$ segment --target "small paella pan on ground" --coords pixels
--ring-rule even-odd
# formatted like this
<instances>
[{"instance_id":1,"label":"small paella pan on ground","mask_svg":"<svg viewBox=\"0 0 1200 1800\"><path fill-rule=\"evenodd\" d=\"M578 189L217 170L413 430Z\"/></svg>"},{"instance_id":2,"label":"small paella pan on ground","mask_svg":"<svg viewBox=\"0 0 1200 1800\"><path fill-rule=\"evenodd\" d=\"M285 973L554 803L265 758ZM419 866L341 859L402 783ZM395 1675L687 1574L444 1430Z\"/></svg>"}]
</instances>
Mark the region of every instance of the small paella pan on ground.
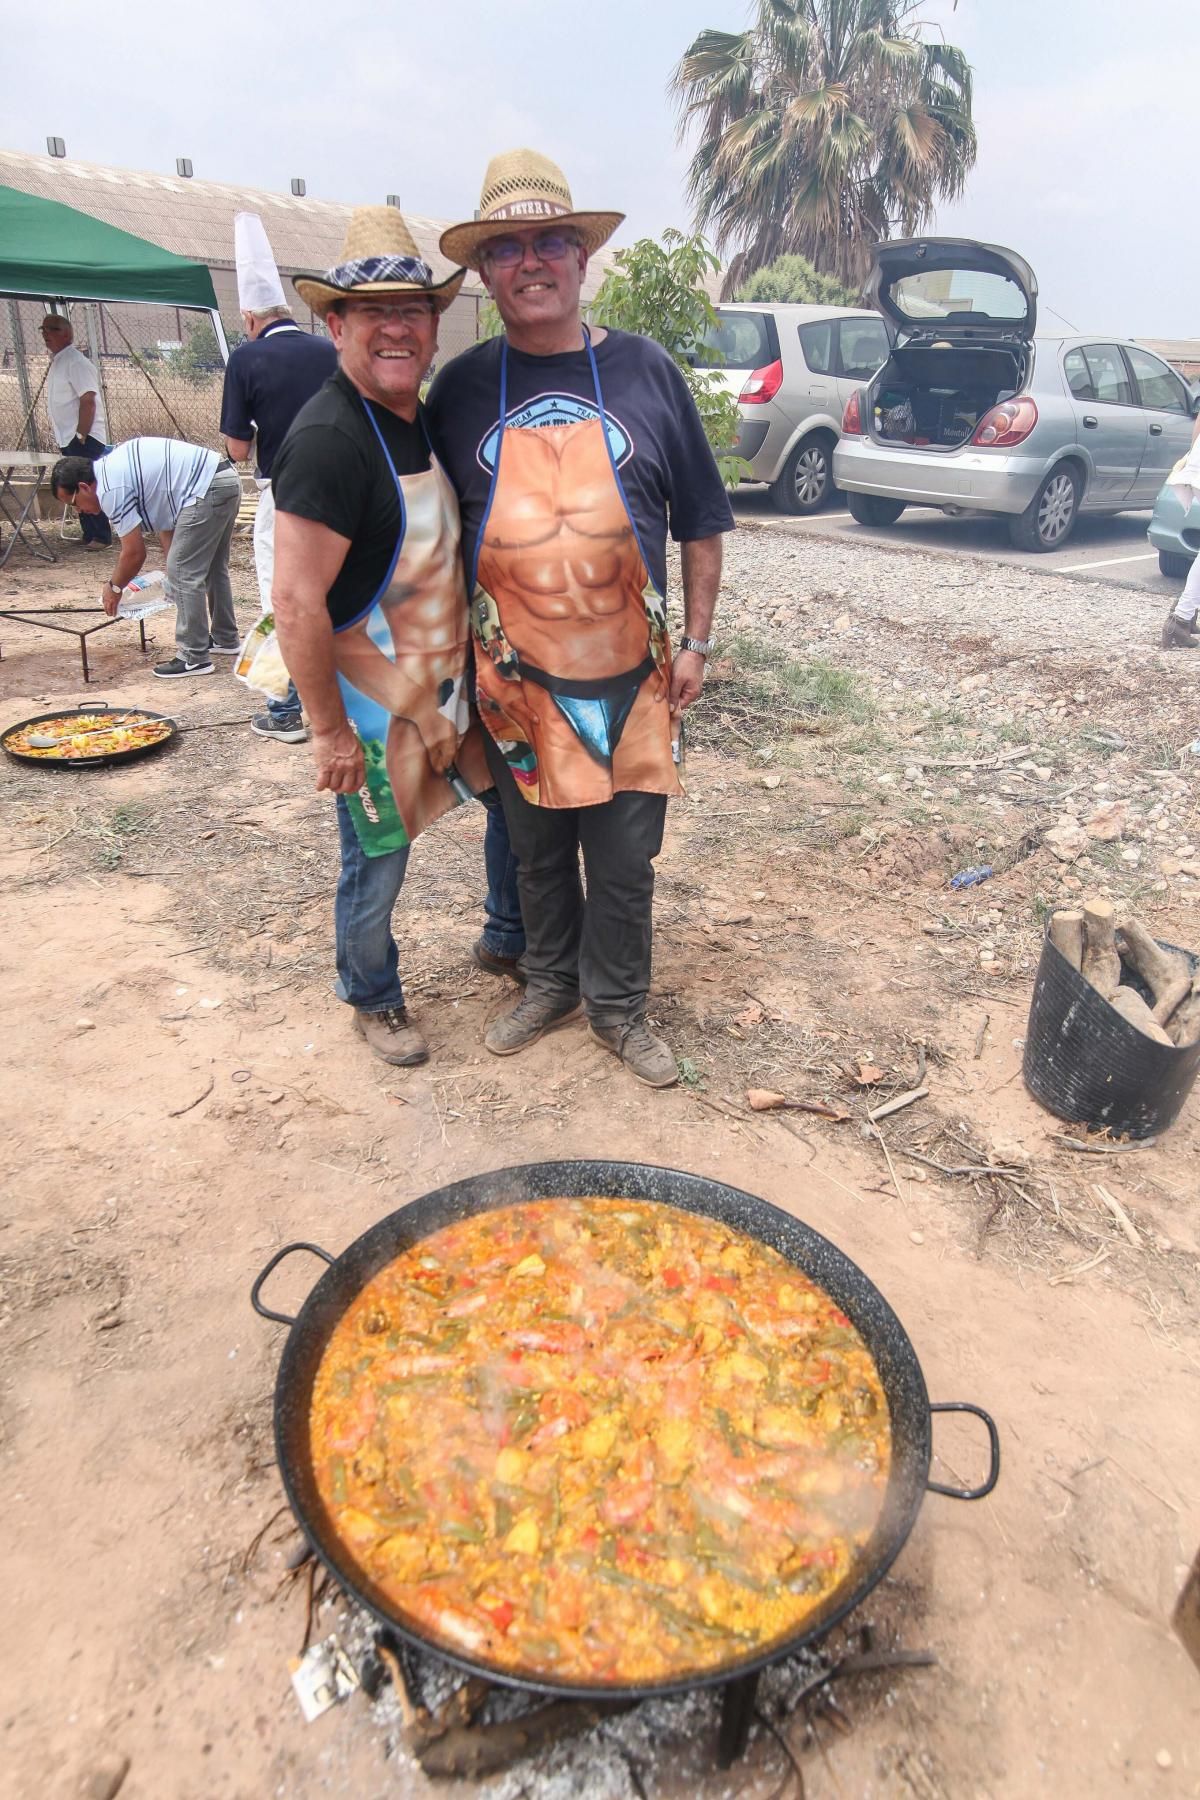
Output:
<instances>
[{"instance_id":1,"label":"small paella pan on ground","mask_svg":"<svg viewBox=\"0 0 1200 1800\"><path fill-rule=\"evenodd\" d=\"M96 767L129 760L161 747L175 735L177 728L174 719L139 708L86 707L61 709L14 724L0 735L0 747L15 759L51 767Z\"/></svg>"}]
</instances>

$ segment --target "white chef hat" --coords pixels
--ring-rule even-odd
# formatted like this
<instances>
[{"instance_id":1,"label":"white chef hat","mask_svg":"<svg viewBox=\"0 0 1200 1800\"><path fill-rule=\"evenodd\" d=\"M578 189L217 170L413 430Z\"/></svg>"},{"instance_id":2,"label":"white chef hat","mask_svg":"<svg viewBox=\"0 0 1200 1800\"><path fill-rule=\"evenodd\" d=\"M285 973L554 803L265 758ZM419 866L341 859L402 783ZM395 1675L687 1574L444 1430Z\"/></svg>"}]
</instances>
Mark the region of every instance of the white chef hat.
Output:
<instances>
[{"instance_id":1,"label":"white chef hat","mask_svg":"<svg viewBox=\"0 0 1200 1800\"><path fill-rule=\"evenodd\" d=\"M239 309L244 312L262 313L287 305L280 278L269 242L260 217L256 213L238 211L234 221L235 253Z\"/></svg>"}]
</instances>

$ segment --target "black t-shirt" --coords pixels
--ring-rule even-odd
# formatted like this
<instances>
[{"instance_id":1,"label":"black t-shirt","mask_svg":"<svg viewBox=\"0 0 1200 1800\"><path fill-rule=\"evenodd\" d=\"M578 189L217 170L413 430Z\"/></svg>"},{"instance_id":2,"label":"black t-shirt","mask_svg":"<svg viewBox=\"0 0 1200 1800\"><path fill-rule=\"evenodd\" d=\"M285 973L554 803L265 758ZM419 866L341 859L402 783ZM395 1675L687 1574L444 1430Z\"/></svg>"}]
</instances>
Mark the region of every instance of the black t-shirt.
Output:
<instances>
[{"instance_id":1,"label":"black t-shirt","mask_svg":"<svg viewBox=\"0 0 1200 1800\"><path fill-rule=\"evenodd\" d=\"M734 529L732 509L683 374L659 344L637 335L611 329L594 349L613 454L652 579L665 592L667 528L676 541L691 541ZM430 392L427 416L434 445L459 495L466 567L473 568L477 536L487 505L496 450L502 339L482 341L451 361L437 377ZM586 349L539 358L508 349L507 425L550 428L596 417L595 389Z\"/></svg>"},{"instance_id":2,"label":"black t-shirt","mask_svg":"<svg viewBox=\"0 0 1200 1800\"><path fill-rule=\"evenodd\" d=\"M268 324L257 338L240 343L232 352L225 372L220 429L223 436L243 441L256 437L257 473L269 479L278 450L297 413L337 368L337 353L329 339L312 335L283 320Z\"/></svg>"},{"instance_id":3,"label":"black t-shirt","mask_svg":"<svg viewBox=\"0 0 1200 1800\"><path fill-rule=\"evenodd\" d=\"M420 417L411 422L365 400L339 369L298 413L272 468L272 489L277 509L322 525L351 541L343 566L328 595L327 604L334 627L351 622L369 606L388 576L401 527L401 512L396 487L371 419L375 419L399 477L424 472L430 467L430 453Z\"/></svg>"}]
</instances>

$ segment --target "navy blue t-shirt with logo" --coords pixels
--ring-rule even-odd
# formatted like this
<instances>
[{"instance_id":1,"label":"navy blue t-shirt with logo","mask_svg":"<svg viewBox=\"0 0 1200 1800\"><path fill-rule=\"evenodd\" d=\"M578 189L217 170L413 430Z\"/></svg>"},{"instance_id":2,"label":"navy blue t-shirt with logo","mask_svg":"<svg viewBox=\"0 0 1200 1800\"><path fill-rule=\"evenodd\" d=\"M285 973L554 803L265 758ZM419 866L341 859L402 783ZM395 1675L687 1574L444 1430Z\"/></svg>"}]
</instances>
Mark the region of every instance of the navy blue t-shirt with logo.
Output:
<instances>
[{"instance_id":1,"label":"navy blue t-shirt with logo","mask_svg":"<svg viewBox=\"0 0 1200 1800\"><path fill-rule=\"evenodd\" d=\"M256 436L257 474L270 479L276 456L296 415L337 369L337 353L330 339L304 332L286 319L268 324L256 339L242 341L232 352L225 373L220 428L223 436L244 442Z\"/></svg>"},{"instance_id":2,"label":"navy blue t-shirt with logo","mask_svg":"<svg viewBox=\"0 0 1200 1800\"><path fill-rule=\"evenodd\" d=\"M667 531L681 543L733 530L735 518L684 376L660 345L637 335L610 329L594 349L610 443L653 583L665 593ZM501 338L481 342L454 359L436 377L428 398L427 417L434 447L458 494L462 517L464 558L469 573L474 563L476 541L487 506L498 443ZM594 383L586 349L537 358L508 348L507 427L551 428L597 417Z\"/></svg>"}]
</instances>

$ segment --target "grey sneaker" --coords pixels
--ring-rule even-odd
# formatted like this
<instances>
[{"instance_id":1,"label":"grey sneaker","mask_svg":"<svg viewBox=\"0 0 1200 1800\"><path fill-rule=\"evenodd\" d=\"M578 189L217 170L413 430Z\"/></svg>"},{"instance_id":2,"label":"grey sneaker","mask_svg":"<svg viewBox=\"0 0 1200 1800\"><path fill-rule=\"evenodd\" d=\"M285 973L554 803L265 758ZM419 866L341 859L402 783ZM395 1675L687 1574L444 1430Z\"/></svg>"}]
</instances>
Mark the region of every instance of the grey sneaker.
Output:
<instances>
[{"instance_id":1,"label":"grey sneaker","mask_svg":"<svg viewBox=\"0 0 1200 1800\"><path fill-rule=\"evenodd\" d=\"M310 731L299 714L291 718L281 718L269 712L252 717L250 722L252 732L288 744L300 743L307 740Z\"/></svg>"},{"instance_id":2,"label":"grey sneaker","mask_svg":"<svg viewBox=\"0 0 1200 1800\"><path fill-rule=\"evenodd\" d=\"M375 1055L389 1064L406 1067L422 1064L429 1060L428 1047L420 1031L409 1019L406 1008L400 1007L373 1012L355 1011L355 1025Z\"/></svg>"},{"instance_id":3,"label":"grey sneaker","mask_svg":"<svg viewBox=\"0 0 1200 1800\"><path fill-rule=\"evenodd\" d=\"M583 1010L578 1000L566 1003L549 1001L525 994L511 1010L494 1021L485 1035L485 1045L491 1053L502 1056L515 1054L538 1040L544 1033L578 1018Z\"/></svg>"},{"instance_id":4,"label":"grey sneaker","mask_svg":"<svg viewBox=\"0 0 1200 1800\"><path fill-rule=\"evenodd\" d=\"M677 1084L679 1077L675 1056L666 1043L652 1033L643 1019L618 1026L591 1025L592 1036L617 1057L635 1078L652 1087L664 1088Z\"/></svg>"},{"instance_id":5,"label":"grey sneaker","mask_svg":"<svg viewBox=\"0 0 1200 1800\"><path fill-rule=\"evenodd\" d=\"M1173 610L1167 615L1162 628L1160 643L1163 650L1195 648L1200 647L1200 633L1197 632L1195 619L1189 623L1180 618Z\"/></svg>"}]
</instances>

